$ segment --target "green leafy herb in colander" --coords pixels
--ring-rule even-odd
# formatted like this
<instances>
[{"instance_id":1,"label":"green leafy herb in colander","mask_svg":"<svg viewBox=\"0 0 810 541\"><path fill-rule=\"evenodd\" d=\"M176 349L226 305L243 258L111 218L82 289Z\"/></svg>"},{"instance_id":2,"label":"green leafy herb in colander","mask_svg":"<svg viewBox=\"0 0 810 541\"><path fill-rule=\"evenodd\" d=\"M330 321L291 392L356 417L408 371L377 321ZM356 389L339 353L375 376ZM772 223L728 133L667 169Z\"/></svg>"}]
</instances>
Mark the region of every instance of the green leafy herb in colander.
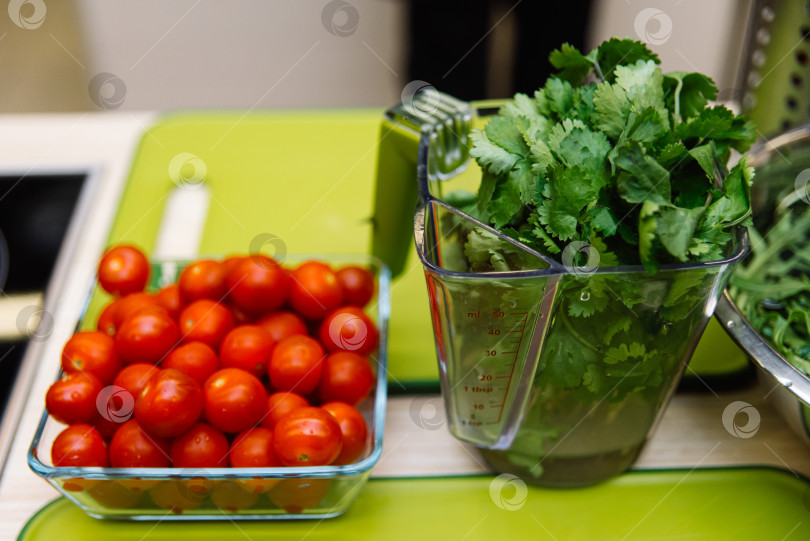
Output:
<instances>
[{"instance_id":1,"label":"green leafy herb in colander","mask_svg":"<svg viewBox=\"0 0 810 541\"><path fill-rule=\"evenodd\" d=\"M800 210L783 213L764 234L751 227L748 232L751 237L752 257L732 275L730 293L751 325L788 361L806 374L810 375L810 211L803 204Z\"/></svg>"}]
</instances>

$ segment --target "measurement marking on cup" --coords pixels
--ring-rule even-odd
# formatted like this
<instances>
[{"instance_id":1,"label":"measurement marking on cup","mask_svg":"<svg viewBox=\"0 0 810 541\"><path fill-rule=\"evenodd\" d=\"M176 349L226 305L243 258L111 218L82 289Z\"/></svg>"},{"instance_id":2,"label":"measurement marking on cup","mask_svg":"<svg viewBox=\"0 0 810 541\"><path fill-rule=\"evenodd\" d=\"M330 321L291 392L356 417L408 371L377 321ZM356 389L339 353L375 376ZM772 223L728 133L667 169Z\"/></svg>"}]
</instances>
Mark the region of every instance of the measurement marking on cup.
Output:
<instances>
[{"instance_id":1,"label":"measurement marking on cup","mask_svg":"<svg viewBox=\"0 0 810 541\"><path fill-rule=\"evenodd\" d=\"M494 408L499 408L498 417L494 422L487 424L499 424L503 416L503 412L512 382L515 366L517 363L517 357L520 351L526 325L528 321L528 312L516 312L509 314L513 316L523 316L523 319L521 327L519 331L508 331L511 332L519 332L520 336L518 342L517 340L518 345L515 351L511 352L502 352L502 354L514 354L513 360L511 363L503 365L506 367L511 367L510 372L500 405L494 404L489 407Z\"/></svg>"}]
</instances>

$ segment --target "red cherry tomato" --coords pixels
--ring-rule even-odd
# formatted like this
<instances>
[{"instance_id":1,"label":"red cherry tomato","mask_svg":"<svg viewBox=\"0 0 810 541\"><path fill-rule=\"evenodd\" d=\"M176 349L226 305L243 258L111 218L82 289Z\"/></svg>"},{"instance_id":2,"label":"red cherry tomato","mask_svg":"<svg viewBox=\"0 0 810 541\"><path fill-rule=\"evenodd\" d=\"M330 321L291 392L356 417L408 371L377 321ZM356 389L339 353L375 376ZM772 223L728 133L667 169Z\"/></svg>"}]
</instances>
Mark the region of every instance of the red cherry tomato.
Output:
<instances>
[{"instance_id":1,"label":"red cherry tomato","mask_svg":"<svg viewBox=\"0 0 810 541\"><path fill-rule=\"evenodd\" d=\"M344 306L332 312L326 316L320 326L318 335L325 348L329 351L335 351L344 350L366 355L374 353L379 339L378 331L373 321L359 308L352 306Z\"/></svg>"},{"instance_id":2,"label":"red cherry tomato","mask_svg":"<svg viewBox=\"0 0 810 541\"><path fill-rule=\"evenodd\" d=\"M178 370L169 368L160 370L158 374L150 379L135 402L134 414L142 428L152 435L164 438L176 437L184 433L196 423L203 411L204 399L201 387L191 376Z\"/></svg>"},{"instance_id":3,"label":"red cherry tomato","mask_svg":"<svg viewBox=\"0 0 810 541\"><path fill-rule=\"evenodd\" d=\"M273 449L280 462L287 466L310 466L327 465L331 463L339 456L342 446L342 437L340 427L337 421L331 414L320 408L311 406L294 410L283 417L276 425L273 431Z\"/></svg>"},{"instance_id":4,"label":"red cherry tomato","mask_svg":"<svg viewBox=\"0 0 810 541\"><path fill-rule=\"evenodd\" d=\"M226 280L227 288L231 299L234 304L248 313L257 314L267 313L279 308L287 298L289 287L289 277L287 272L274 260L258 253L242 259L229 273Z\"/></svg>"},{"instance_id":5,"label":"red cherry tomato","mask_svg":"<svg viewBox=\"0 0 810 541\"><path fill-rule=\"evenodd\" d=\"M342 401L354 406L364 399L370 392L374 385L375 378L369 360L364 356L348 351L338 351L328 355L324 361L323 372L318 387L318 396L322 402Z\"/></svg>"},{"instance_id":6,"label":"red cherry tomato","mask_svg":"<svg viewBox=\"0 0 810 541\"><path fill-rule=\"evenodd\" d=\"M260 467L278 467L282 466L281 462L277 459L274 453L272 444L273 434L271 430L261 427L255 427L247 430L239 434L234 440L231 446L229 458L231 466L237 468Z\"/></svg>"},{"instance_id":7,"label":"red cherry tomato","mask_svg":"<svg viewBox=\"0 0 810 541\"><path fill-rule=\"evenodd\" d=\"M107 304L100 314L97 323L97 329L102 332L110 336L114 336L117 328L116 321L116 311L118 307L118 303L120 299L117 299Z\"/></svg>"},{"instance_id":8,"label":"red cherry tomato","mask_svg":"<svg viewBox=\"0 0 810 541\"><path fill-rule=\"evenodd\" d=\"M114 340L108 335L99 331L82 331L73 335L66 343L62 351L61 363L64 371L68 373L73 372L88 372L93 374L105 385L109 385L113 380L116 374L122 368L122 363L115 349Z\"/></svg>"},{"instance_id":9,"label":"red cherry tomato","mask_svg":"<svg viewBox=\"0 0 810 541\"><path fill-rule=\"evenodd\" d=\"M293 478L291 479L283 479L268 493L268 497L273 504L289 513L297 514L315 506L327 495L332 479L314 478Z\"/></svg>"},{"instance_id":10,"label":"red cherry tomato","mask_svg":"<svg viewBox=\"0 0 810 541\"><path fill-rule=\"evenodd\" d=\"M267 401L267 410L266 414L261 421L261 426L270 429L272 429L282 417L296 409L309 406L308 401L302 396L292 392L285 391L281 391L269 395Z\"/></svg>"},{"instance_id":11,"label":"red cherry tomato","mask_svg":"<svg viewBox=\"0 0 810 541\"><path fill-rule=\"evenodd\" d=\"M165 310L146 310L138 312L126 319L121 325L115 338L116 351L125 363L156 363L162 360L180 340L180 332L176 323Z\"/></svg>"},{"instance_id":12,"label":"red cherry tomato","mask_svg":"<svg viewBox=\"0 0 810 541\"><path fill-rule=\"evenodd\" d=\"M258 377L262 377L267 371L271 354L276 344L270 335L261 327L254 325L242 325L234 328L225 336L220 346L220 358L223 367L229 367L240 368L249 372Z\"/></svg>"},{"instance_id":13,"label":"red cherry tomato","mask_svg":"<svg viewBox=\"0 0 810 541\"><path fill-rule=\"evenodd\" d=\"M356 306L363 308L370 301L374 294L375 290L375 279L373 274L369 270L355 266L348 266L337 271L337 279L343 293L344 303Z\"/></svg>"},{"instance_id":14,"label":"red cherry tomato","mask_svg":"<svg viewBox=\"0 0 810 541\"><path fill-rule=\"evenodd\" d=\"M179 317L183 304L180 294L180 290L177 284L170 284L159 290L155 295L156 300L167 310L172 318L176 319Z\"/></svg>"},{"instance_id":15,"label":"red cherry tomato","mask_svg":"<svg viewBox=\"0 0 810 541\"><path fill-rule=\"evenodd\" d=\"M180 329L185 341L199 341L207 344L216 350L224 337L234 326L234 317L227 307L215 301L208 299L201 299L191 303L182 310L179 321Z\"/></svg>"},{"instance_id":16,"label":"red cherry tomato","mask_svg":"<svg viewBox=\"0 0 810 541\"><path fill-rule=\"evenodd\" d=\"M135 419L130 419L119 427L112 439L109 447L110 465L115 468L138 467L153 467L162 468L170 466L170 440L147 434Z\"/></svg>"},{"instance_id":17,"label":"red cherry tomato","mask_svg":"<svg viewBox=\"0 0 810 541\"><path fill-rule=\"evenodd\" d=\"M237 266L245 259L245 256L234 255L226 258L221 262L225 269L226 276Z\"/></svg>"},{"instance_id":18,"label":"red cherry tomato","mask_svg":"<svg viewBox=\"0 0 810 541\"><path fill-rule=\"evenodd\" d=\"M362 457L366 450L367 446L368 429L364 418L360 412L351 405L341 402L329 402L322 405L321 408L332 414L338 422L341 430L343 445L340 453L333 463L339 465L352 464Z\"/></svg>"},{"instance_id":19,"label":"red cherry tomato","mask_svg":"<svg viewBox=\"0 0 810 541\"><path fill-rule=\"evenodd\" d=\"M272 448L272 431L262 427L255 427L247 430L238 435L232 444L229 457L231 467L239 468L256 467L282 467L281 463L276 457ZM240 479L236 482L244 490L252 494L258 495L271 489L280 480L273 478L254 478L248 479Z\"/></svg>"},{"instance_id":20,"label":"red cherry tomato","mask_svg":"<svg viewBox=\"0 0 810 541\"><path fill-rule=\"evenodd\" d=\"M324 351L320 344L314 339L308 336L295 335L282 340L275 348L271 358L268 372L271 384L277 390L294 391L303 395L311 393L317 386L321 376L323 365Z\"/></svg>"},{"instance_id":21,"label":"red cherry tomato","mask_svg":"<svg viewBox=\"0 0 810 541\"><path fill-rule=\"evenodd\" d=\"M289 303L299 314L311 320L321 320L325 315L341 305L344 297L336 275L328 265L317 261L310 261L302 264L292 271L289 298Z\"/></svg>"},{"instance_id":22,"label":"red cherry tomato","mask_svg":"<svg viewBox=\"0 0 810 541\"><path fill-rule=\"evenodd\" d=\"M182 270L177 282L182 299L187 303L204 298L221 301L226 293L225 279L226 275L226 267L220 262L207 259L193 262Z\"/></svg>"},{"instance_id":23,"label":"red cherry tomato","mask_svg":"<svg viewBox=\"0 0 810 541\"><path fill-rule=\"evenodd\" d=\"M220 368L220 361L215 351L208 345L202 342L186 342L172 350L161 364L162 368L171 368L179 370L189 375L201 385L203 384L208 377Z\"/></svg>"},{"instance_id":24,"label":"red cherry tomato","mask_svg":"<svg viewBox=\"0 0 810 541\"><path fill-rule=\"evenodd\" d=\"M55 439L51 451L52 464L57 467L107 467L109 463L107 446L99 432L92 426L85 424L74 424L63 430Z\"/></svg>"},{"instance_id":25,"label":"red cherry tomato","mask_svg":"<svg viewBox=\"0 0 810 541\"><path fill-rule=\"evenodd\" d=\"M257 321L257 325L265 329L271 336L275 342L279 342L288 336L297 335L308 335L308 331L306 323L298 316L295 313L287 311L279 311L267 315Z\"/></svg>"},{"instance_id":26,"label":"red cherry tomato","mask_svg":"<svg viewBox=\"0 0 810 541\"><path fill-rule=\"evenodd\" d=\"M122 399L113 397L110 400L112 407L108 409L105 415L99 413L90 424L95 428L105 441L109 441L122 422L124 422L131 417L131 410L127 411L126 405L134 404L134 401L124 404Z\"/></svg>"},{"instance_id":27,"label":"red cherry tomato","mask_svg":"<svg viewBox=\"0 0 810 541\"><path fill-rule=\"evenodd\" d=\"M144 363L136 363L126 366L117 374L112 384L129 392L132 398L133 404L135 399L140 396L141 392L151 378L159 372L159 368L152 364Z\"/></svg>"},{"instance_id":28,"label":"red cherry tomato","mask_svg":"<svg viewBox=\"0 0 810 541\"><path fill-rule=\"evenodd\" d=\"M206 420L213 426L226 433L238 433L256 425L265 413L266 403L266 392L260 380L248 372L237 368L223 368L210 376L203 386L205 401L204 410Z\"/></svg>"},{"instance_id":29,"label":"red cherry tomato","mask_svg":"<svg viewBox=\"0 0 810 541\"><path fill-rule=\"evenodd\" d=\"M228 467L229 444L225 435L217 429L205 423L197 423L186 432L172 441L170 456L174 467L200 468L219 467Z\"/></svg>"},{"instance_id":30,"label":"red cherry tomato","mask_svg":"<svg viewBox=\"0 0 810 541\"><path fill-rule=\"evenodd\" d=\"M136 313L148 309L160 309L167 310L156 296L141 292L134 292L114 301L115 308L113 310L113 321L116 333L124 321Z\"/></svg>"},{"instance_id":31,"label":"red cherry tomato","mask_svg":"<svg viewBox=\"0 0 810 541\"><path fill-rule=\"evenodd\" d=\"M98 269L98 280L103 289L112 295L120 295L143 290L148 281L150 273L150 264L145 255L137 247L126 245L118 245L109 249L102 257Z\"/></svg>"},{"instance_id":32,"label":"red cherry tomato","mask_svg":"<svg viewBox=\"0 0 810 541\"><path fill-rule=\"evenodd\" d=\"M92 374L85 372L75 372L64 375L49 387L46 396L46 408L49 414L56 420L66 424L91 423L98 413L96 401L99 393L104 387L101 381Z\"/></svg>"},{"instance_id":33,"label":"red cherry tomato","mask_svg":"<svg viewBox=\"0 0 810 541\"><path fill-rule=\"evenodd\" d=\"M235 325L239 326L242 325L253 324L255 317L251 314L236 306L231 303L227 305L234 317Z\"/></svg>"}]
</instances>

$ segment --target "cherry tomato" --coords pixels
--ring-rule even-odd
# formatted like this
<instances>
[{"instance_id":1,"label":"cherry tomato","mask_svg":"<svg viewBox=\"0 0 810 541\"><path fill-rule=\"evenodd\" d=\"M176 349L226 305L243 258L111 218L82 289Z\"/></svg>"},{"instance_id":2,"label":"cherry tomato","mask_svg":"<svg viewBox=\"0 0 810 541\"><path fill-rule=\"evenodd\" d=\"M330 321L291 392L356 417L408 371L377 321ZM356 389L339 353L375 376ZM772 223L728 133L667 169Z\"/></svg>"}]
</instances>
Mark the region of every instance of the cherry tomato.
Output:
<instances>
[{"instance_id":1,"label":"cherry tomato","mask_svg":"<svg viewBox=\"0 0 810 541\"><path fill-rule=\"evenodd\" d=\"M300 314L306 318L313 320L322 319L325 315L341 305L344 297L336 275L328 265L317 261L310 261L302 264L292 271L289 298L290 305Z\"/></svg>"},{"instance_id":2,"label":"cherry tomato","mask_svg":"<svg viewBox=\"0 0 810 541\"><path fill-rule=\"evenodd\" d=\"M94 375L105 385L109 385L113 380L116 374L122 368L122 363L115 349L114 340L108 335L100 331L82 331L73 335L66 343L62 351L61 362L63 370L68 373L73 372L88 372Z\"/></svg>"},{"instance_id":3,"label":"cherry tomato","mask_svg":"<svg viewBox=\"0 0 810 541\"><path fill-rule=\"evenodd\" d=\"M257 325L265 329L271 336L275 342L279 342L285 338L294 335L308 335L308 331L306 323L298 316L295 313L287 311L279 311L267 315L257 321Z\"/></svg>"},{"instance_id":4,"label":"cherry tomato","mask_svg":"<svg viewBox=\"0 0 810 541\"><path fill-rule=\"evenodd\" d=\"M240 468L263 467L282 467L281 462L276 458L272 446L272 430L261 427L255 427L247 430L238 435L232 443L229 458L231 467ZM247 492L254 494L259 494L269 490L280 480L272 478L253 477L255 478L237 480L240 487Z\"/></svg>"},{"instance_id":5,"label":"cherry tomato","mask_svg":"<svg viewBox=\"0 0 810 541\"><path fill-rule=\"evenodd\" d=\"M369 361L366 357L353 352L345 351L339 351L330 354L325 358L323 372L318 385L318 396L322 402L340 401L355 405L364 399L370 392L374 385L375 377Z\"/></svg>"},{"instance_id":6,"label":"cherry tomato","mask_svg":"<svg viewBox=\"0 0 810 541\"><path fill-rule=\"evenodd\" d=\"M98 413L96 402L97 396L104 386L100 380L90 373L84 372L66 373L48 389L46 396L46 408L49 414L56 420L65 424L91 423Z\"/></svg>"},{"instance_id":7,"label":"cherry tomato","mask_svg":"<svg viewBox=\"0 0 810 541\"><path fill-rule=\"evenodd\" d=\"M290 479L283 479L268 493L268 497L273 504L289 513L297 514L315 506L325 497L329 490L331 479L315 478L294 478Z\"/></svg>"},{"instance_id":8,"label":"cherry tomato","mask_svg":"<svg viewBox=\"0 0 810 541\"><path fill-rule=\"evenodd\" d=\"M280 467L282 464L275 456L272 443L273 435L273 431L262 427L255 427L247 430L239 434L234 440L231 446L229 458L231 467L241 468L264 467Z\"/></svg>"},{"instance_id":9,"label":"cherry tomato","mask_svg":"<svg viewBox=\"0 0 810 541\"><path fill-rule=\"evenodd\" d=\"M156 296L141 292L134 292L114 301L115 308L113 310L113 321L116 333L124 321L136 313L146 309L160 309L167 310Z\"/></svg>"},{"instance_id":10,"label":"cherry tomato","mask_svg":"<svg viewBox=\"0 0 810 541\"><path fill-rule=\"evenodd\" d=\"M114 336L117 328L116 323L116 316L115 314L118 307L119 298L106 305L98 317L97 326L98 330L110 336Z\"/></svg>"},{"instance_id":11,"label":"cherry tomato","mask_svg":"<svg viewBox=\"0 0 810 541\"><path fill-rule=\"evenodd\" d=\"M177 325L165 311L146 310L135 313L122 323L115 338L115 344L116 350L125 363L156 363L162 360L180 340L180 332Z\"/></svg>"},{"instance_id":12,"label":"cherry tomato","mask_svg":"<svg viewBox=\"0 0 810 541\"><path fill-rule=\"evenodd\" d=\"M55 439L51 451L52 464L57 467L107 467L109 463L107 446L103 438L95 428L87 424L73 424L62 431Z\"/></svg>"},{"instance_id":13,"label":"cherry tomato","mask_svg":"<svg viewBox=\"0 0 810 541\"><path fill-rule=\"evenodd\" d=\"M308 401L302 396L292 392L285 391L281 391L269 395L267 401L267 411L261 422L261 426L272 430L282 416L296 409L309 406Z\"/></svg>"},{"instance_id":14,"label":"cherry tomato","mask_svg":"<svg viewBox=\"0 0 810 541\"><path fill-rule=\"evenodd\" d=\"M221 467L228 467L229 442L224 434L216 428L204 423L197 423L183 434L172 441L170 455L174 467L198 468Z\"/></svg>"},{"instance_id":15,"label":"cherry tomato","mask_svg":"<svg viewBox=\"0 0 810 541\"><path fill-rule=\"evenodd\" d=\"M114 481L104 480L88 489L88 494L105 507L115 509L129 509L138 505L143 498L144 492L132 490Z\"/></svg>"},{"instance_id":16,"label":"cherry tomato","mask_svg":"<svg viewBox=\"0 0 810 541\"><path fill-rule=\"evenodd\" d=\"M162 368L171 368L179 370L189 375L201 385L203 384L208 377L220 368L220 362L216 352L206 343L193 341L185 343L177 347L170 352L161 364Z\"/></svg>"},{"instance_id":17,"label":"cherry tomato","mask_svg":"<svg viewBox=\"0 0 810 541\"><path fill-rule=\"evenodd\" d=\"M205 298L221 302L226 292L225 280L226 276L226 268L221 262L207 259L195 261L182 270L177 283L182 298L186 303Z\"/></svg>"},{"instance_id":18,"label":"cherry tomato","mask_svg":"<svg viewBox=\"0 0 810 541\"><path fill-rule=\"evenodd\" d=\"M179 317L183 304L180 294L180 290L177 284L170 284L159 290L155 295L156 300L168 311L170 316L175 320Z\"/></svg>"},{"instance_id":19,"label":"cherry tomato","mask_svg":"<svg viewBox=\"0 0 810 541\"><path fill-rule=\"evenodd\" d=\"M124 422L130 418L132 412L126 408L130 403L128 400L126 405L119 397L111 397L110 401L112 407L108 409L105 415L99 414L92 420L91 424L99 433L105 441L109 441L112 437L122 422ZM134 398L131 403L134 404Z\"/></svg>"},{"instance_id":20,"label":"cherry tomato","mask_svg":"<svg viewBox=\"0 0 810 541\"><path fill-rule=\"evenodd\" d=\"M332 312L326 316L320 326L318 335L325 348L329 351L345 350L367 355L374 352L379 339L377 327L372 320L359 308L352 306L344 306Z\"/></svg>"},{"instance_id":21,"label":"cherry tomato","mask_svg":"<svg viewBox=\"0 0 810 541\"><path fill-rule=\"evenodd\" d=\"M303 395L311 393L317 386L321 376L323 365L324 351L318 341L308 336L294 335L283 340L277 345L272 354L268 372L271 383L276 390L294 391Z\"/></svg>"},{"instance_id":22,"label":"cherry tomato","mask_svg":"<svg viewBox=\"0 0 810 541\"><path fill-rule=\"evenodd\" d=\"M151 435L164 438L176 437L184 433L196 423L203 411L204 399L201 387L192 377L185 373L175 369L161 369L158 374L152 377L142 391L135 403L134 415L143 429Z\"/></svg>"},{"instance_id":23,"label":"cherry tomato","mask_svg":"<svg viewBox=\"0 0 810 541\"><path fill-rule=\"evenodd\" d=\"M121 425L112 438L109 449L110 465L115 468L140 467L151 467L164 468L170 466L170 440L150 435L145 432L136 419L130 419Z\"/></svg>"},{"instance_id":24,"label":"cherry tomato","mask_svg":"<svg viewBox=\"0 0 810 541\"><path fill-rule=\"evenodd\" d=\"M240 368L249 372L258 377L262 377L267 371L271 354L276 344L270 335L261 327L254 325L242 325L234 328L225 336L220 346L220 358L223 367L229 367Z\"/></svg>"},{"instance_id":25,"label":"cherry tomato","mask_svg":"<svg viewBox=\"0 0 810 541\"><path fill-rule=\"evenodd\" d=\"M245 256L235 255L226 258L221 262L225 269L226 276L237 266L245 259Z\"/></svg>"},{"instance_id":26,"label":"cherry tomato","mask_svg":"<svg viewBox=\"0 0 810 541\"><path fill-rule=\"evenodd\" d=\"M144 363L136 363L126 366L117 374L112 384L123 389L130 393L134 406L134 400L139 397L143 389L151 378L159 372L159 368L152 364Z\"/></svg>"},{"instance_id":27,"label":"cherry tomato","mask_svg":"<svg viewBox=\"0 0 810 541\"><path fill-rule=\"evenodd\" d=\"M227 305L234 317L235 325L239 326L242 325L252 324L256 318L253 315L245 311L239 307L234 305L231 303Z\"/></svg>"},{"instance_id":28,"label":"cherry tomato","mask_svg":"<svg viewBox=\"0 0 810 541\"><path fill-rule=\"evenodd\" d=\"M343 294L344 302L347 304L357 306L362 308L370 301L374 294L375 290L375 279L373 274L369 270L355 266L348 266L337 271L337 278Z\"/></svg>"},{"instance_id":29,"label":"cherry tomato","mask_svg":"<svg viewBox=\"0 0 810 541\"><path fill-rule=\"evenodd\" d=\"M351 464L361 458L365 452L367 445L368 428L364 418L360 412L352 406L343 402L327 402L320 407L327 411L337 420L341 430L343 445L340 453L333 463L337 465Z\"/></svg>"},{"instance_id":30,"label":"cherry tomato","mask_svg":"<svg viewBox=\"0 0 810 541\"><path fill-rule=\"evenodd\" d=\"M211 490L209 494L211 502L218 507L226 511L233 512L253 507L256 503L259 497L259 493L244 490L238 482L228 481L223 481L216 484Z\"/></svg>"},{"instance_id":31,"label":"cherry tomato","mask_svg":"<svg viewBox=\"0 0 810 541\"><path fill-rule=\"evenodd\" d=\"M118 245L111 248L102 256L98 269L98 280L103 289L112 295L120 295L143 290L148 281L150 273L150 264L144 253L134 246L126 245Z\"/></svg>"},{"instance_id":32,"label":"cherry tomato","mask_svg":"<svg viewBox=\"0 0 810 541\"><path fill-rule=\"evenodd\" d=\"M229 273L226 279L227 288L232 302L240 308L251 314L262 314L278 309L287 298L289 287L289 277L287 272L274 260L259 253L242 259Z\"/></svg>"},{"instance_id":33,"label":"cherry tomato","mask_svg":"<svg viewBox=\"0 0 810 541\"><path fill-rule=\"evenodd\" d=\"M273 430L273 449L280 462L287 466L312 466L327 465L331 463L339 456L342 446L342 437L339 424L331 414L320 408L311 406L294 410L280 419Z\"/></svg>"},{"instance_id":34,"label":"cherry tomato","mask_svg":"<svg viewBox=\"0 0 810 541\"><path fill-rule=\"evenodd\" d=\"M160 483L149 490L149 496L156 505L177 514L200 507L206 498L206 493L192 490L188 488L187 484L182 481L175 480L171 480Z\"/></svg>"},{"instance_id":35,"label":"cherry tomato","mask_svg":"<svg viewBox=\"0 0 810 541\"><path fill-rule=\"evenodd\" d=\"M185 341L199 341L207 344L216 350L224 337L235 325L233 315L227 307L215 301L208 299L201 299L191 303L182 310L179 321L181 331Z\"/></svg>"},{"instance_id":36,"label":"cherry tomato","mask_svg":"<svg viewBox=\"0 0 810 541\"><path fill-rule=\"evenodd\" d=\"M237 368L223 368L211 375L206 381L203 387L205 399L204 410L206 420L213 426L226 433L238 433L256 425L265 413L266 403L266 392L260 380L248 372Z\"/></svg>"}]
</instances>

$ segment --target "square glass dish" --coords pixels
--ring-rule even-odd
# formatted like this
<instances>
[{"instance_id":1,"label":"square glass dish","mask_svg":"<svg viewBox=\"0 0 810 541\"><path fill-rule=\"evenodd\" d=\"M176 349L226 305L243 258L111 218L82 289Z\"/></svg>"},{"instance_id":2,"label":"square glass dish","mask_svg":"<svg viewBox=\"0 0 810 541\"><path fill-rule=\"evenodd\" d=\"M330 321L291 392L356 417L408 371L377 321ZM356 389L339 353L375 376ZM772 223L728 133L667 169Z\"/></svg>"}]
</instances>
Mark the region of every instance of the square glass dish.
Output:
<instances>
[{"instance_id":1,"label":"square glass dish","mask_svg":"<svg viewBox=\"0 0 810 541\"><path fill-rule=\"evenodd\" d=\"M356 498L381 455L387 391L387 329L390 310L390 276L386 267L370 255L287 255L281 264L287 268L308 260L318 260L337 268L349 265L362 266L372 271L376 280L376 292L364 310L378 327L379 341L376 352L368 356L375 368L375 383L370 394L356 406L363 416L368 427L366 450L353 464L304 467L242 468L148 468L54 467L51 461L51 447L56 437L65 427L44 411L28 453L28 463L32 470L92 517L134 520L201 520L330 518L344 513ZM147 291L174 282L187 261L158 261L152 263L152 274ZM95 328L96 315L109 297L95 287L79 325L79 330Z\"/></svg>"}]
</instances>

